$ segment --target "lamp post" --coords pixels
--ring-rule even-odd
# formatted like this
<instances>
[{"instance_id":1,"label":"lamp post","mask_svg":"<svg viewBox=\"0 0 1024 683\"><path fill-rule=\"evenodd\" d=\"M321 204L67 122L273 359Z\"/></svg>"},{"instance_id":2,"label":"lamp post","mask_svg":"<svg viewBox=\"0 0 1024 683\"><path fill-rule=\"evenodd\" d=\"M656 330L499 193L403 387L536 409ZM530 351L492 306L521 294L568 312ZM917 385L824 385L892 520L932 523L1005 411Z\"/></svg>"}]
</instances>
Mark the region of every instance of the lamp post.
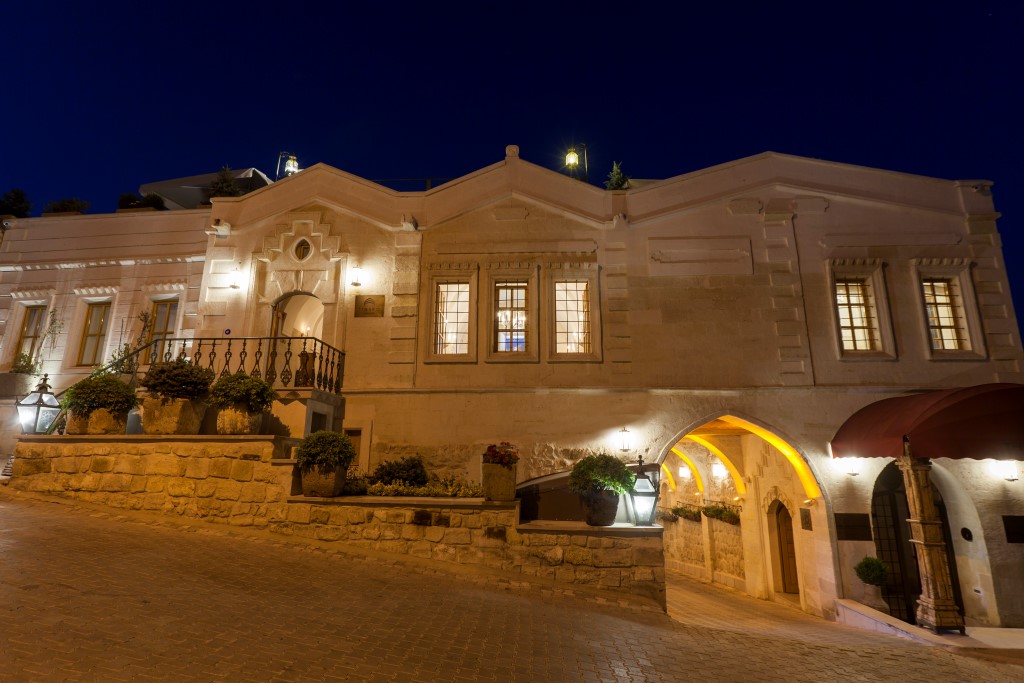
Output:
<instances>
[{"instance_id":1,"label":"lamp post","mask_svg":"<svg viewBox=\"0 0 1024 683\"><path fill-rule=\"evenodd\" d=\"M286 151L281 151L278 156L276 173L275 174L275 180L280 179L281 175L282 159L284 159L284 172L287 177L295 174L300 170L296 155Z\"/></svg>"},{"instance_id":2,"label":"lamp post","mask_svg":"<svg viewBox=\"0 0 1024 683\"><path fill-rule=\"evenodd\" d=\"M659 493L658 483L648 476L641 455L638 459L638 473L631 495L635 517L635 526L653 526Z\"/></svg>"},{"instance_id":3,"label":"lamp post","mask_svg":"<svg viewBox=\"0 0 1024 683\"><path fill-rule=\"evenodd\" d=\"M51 393L48 383L48 374L44 374L36 389L23 399L18 402L17 407L22 429L24 434L45 434L60 412L60 405L53 393Z\"/></svg>"},{"instance_id":4,"label":"lamp post","mask_svg":"<svg viewBox=\"0 0 1024 683\"><path fill-rule=\"evenodd\" d=\"M583 167L582 181L588 182L588 167L587 148L585 143L578 143L570 146L565 156L565 166L568 170L569 175L574 178L579 179L580 154L577 152L577 148L582 149Z\"/></svg>"}]
</instances>

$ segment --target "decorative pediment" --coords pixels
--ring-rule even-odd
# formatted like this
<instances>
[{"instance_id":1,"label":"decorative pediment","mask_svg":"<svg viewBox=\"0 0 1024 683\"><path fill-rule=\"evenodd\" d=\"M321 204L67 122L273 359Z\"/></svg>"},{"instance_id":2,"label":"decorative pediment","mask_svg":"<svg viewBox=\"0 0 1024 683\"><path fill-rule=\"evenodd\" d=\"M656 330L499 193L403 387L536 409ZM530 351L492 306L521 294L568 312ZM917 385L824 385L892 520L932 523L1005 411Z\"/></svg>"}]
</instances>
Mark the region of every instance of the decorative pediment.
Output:
<instances>
[{"instance_id":1,"label":"decorative pediment","mask_svg":"<svg viewBox=\"0 0 1024 683\"><path fill-rule=\"evenodd\" d=\"M56 290L52 289L24 289L12 291L10 295L15 301L42 301L49 300L50 297L55 294Z\"/></svg>"},{"instance_id":2,"label":"decorative pediment","mask_svg":"<svg viewBox=\"0 0 1024 683\"><path fill-rule=\"evenodd\" d=\"M340 236L331 235L332 225L320 222L321 214L317 213L291 214L293 218L287 223L278 225L273 233L265 238L262 252L256 254L256 259L267 262L275 262L282 259L291 262L296 266L306 268L339 260L342 252L342 240Z\"/></svg>"}]
</instances>

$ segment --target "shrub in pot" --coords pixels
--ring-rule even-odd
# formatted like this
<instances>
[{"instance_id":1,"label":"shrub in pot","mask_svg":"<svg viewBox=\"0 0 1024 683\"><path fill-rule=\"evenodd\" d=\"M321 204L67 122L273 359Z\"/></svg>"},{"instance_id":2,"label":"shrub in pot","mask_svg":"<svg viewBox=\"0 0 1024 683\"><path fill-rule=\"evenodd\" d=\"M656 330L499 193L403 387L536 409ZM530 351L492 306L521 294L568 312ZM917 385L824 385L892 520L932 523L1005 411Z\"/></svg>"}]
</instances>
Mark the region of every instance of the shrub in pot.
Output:
<instances>
[{"instance_id":1,"label":"shrub in pot","mask_svg":"<svg viewBox=\"0 0 1024 683\"><path fill-rule=\"evenodd\" d=\"M889 607L882 597L880 587L886 583L887 573L887 567L883 561L876 557L866 556L854 566L854 570L858 577L865 585L863 604L885 613L889 613Z\"/></svg>"},{"instance_id":2,"label":"shrub in pot","mask_svg":"<svg viewBox=\"0 0 1024 683\"><path fill-rule=\"evenodd\" d=\"M183 358L171 361L152 363L140 384L149 391L149 396L143 400L143 431L147 434L198 434L207 406L205 401L215 374L211 369L198 366Z\"/></svg>"},{"instance_id":3,"label":"shrub in pot","mask_svg":"<svg viewBox=\"0 0 1024 683\"><path fill-rule=\"evenodd\" d=\"M318 431L306 436L297 448L297 465L300 471L302 483L303 496L333 497L339 495L344 486L347 469L356 456L354 447L348 436L338 432Z\"/></svg>"},{"instance_id":4,"label":"shrub in pot","mask_svg":"<svg viewBox=\"0 0 1024 683\"><path fill-rule=\"evenodd\" d=\"M608 526L614 523L619 495L628 493L634 485L635 477L621 460L608 454L596 454L584 458L575 463L569 478L569 489L580 497L583 507L587 524L593 526Z\"/></svg>"},{"instance_id":5,"label":"shrub in pot","mask_svg":"<svg viewBox=\"0 0 1024 683\"><path fill-rule=\"evenodd\" d=\"M508 442L489 445L482 456L482 474L481 481L485 500L500 501L510 501L516 499L516 465L519 460L519 453L515 446Z\"/></svg>"},{"instance_id":6,"label":"shrub in pot","mask_svg":"<svg viewBox=\"0 0 1024 683\"><path fill-rule=\"evenodd\" d=\"M217 434L254 434L260 431L264 414L270 407L277 396L271 385L263 379L240 372L222 376L216 380L210 389L209 405L219 409L217 417Z\"/></svg>"},{"instance_id":7,"label":"shrub in pot","mask_svg":"<svg viewBox=\"0 0 1024 683\"><path fill-rule=\"evenodd\" d=\"M68 414L66 430L68 434L114 434L125 433L128 412L139 404L134 390L114 375L105 374L88 377L71 386L64 394L61 404Z\"/></svg>"}]
</instances>

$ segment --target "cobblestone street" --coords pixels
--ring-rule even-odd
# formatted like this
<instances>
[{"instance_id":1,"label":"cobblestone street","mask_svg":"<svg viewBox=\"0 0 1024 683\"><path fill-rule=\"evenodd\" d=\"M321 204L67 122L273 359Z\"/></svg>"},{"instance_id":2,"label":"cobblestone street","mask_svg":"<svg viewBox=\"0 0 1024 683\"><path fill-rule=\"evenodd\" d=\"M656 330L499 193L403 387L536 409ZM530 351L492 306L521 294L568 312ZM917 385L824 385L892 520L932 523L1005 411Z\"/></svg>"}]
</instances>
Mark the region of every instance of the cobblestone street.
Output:
<instances>
[{"instance_id":1,"label":"cobblestone street","mask_svg":"<svg viewBox=\"0 0 1024 683\"><path fill-rule=\"evenodd\" d=\"M244 534L200 523L187 527L177 520L25 496L0 487L0 680L21 681L808 681L1024 681L1024 666L976 660L906 640L825 622L786 608L677 578L668 598L674 619L660 612L616 605L590 595L551 591L539 584L518 584L486 574L434 569L407 561L305 546L262 533Z\"/></svg>"}]
</instances>

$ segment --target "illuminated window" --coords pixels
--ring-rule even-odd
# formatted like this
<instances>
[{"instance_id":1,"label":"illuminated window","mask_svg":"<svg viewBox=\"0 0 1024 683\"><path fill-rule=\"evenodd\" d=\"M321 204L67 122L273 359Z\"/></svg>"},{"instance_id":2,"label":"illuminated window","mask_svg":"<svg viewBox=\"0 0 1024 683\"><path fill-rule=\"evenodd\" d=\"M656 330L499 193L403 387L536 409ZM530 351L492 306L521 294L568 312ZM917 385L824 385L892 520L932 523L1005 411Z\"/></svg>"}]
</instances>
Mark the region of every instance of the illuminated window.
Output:
<instances>
[{"instance_id":1,"label":"illuminated window","mask_svg":"<svg viewBox=\"0 0 1024 683\"><path fill-rule=\"evenodd\" d=\"M147 352L147 358L145 363L167 359L167 353L171 351L168 347L167 340L174 336L174 332L177 316L178 304L177 300L154 301L151 312L150 327L147 341L151 343Z\"/></svg>"},{"instance_id":2,"label":"illuminated window","mask_svg":"<svg viewBox=\"0 0 1024 683\"><path fill-rule=\"evenodd\" d=\"M878 339L877 326L869 281L861 278L836 278L835 283L835 298L842 348L846 351L874 351L880 348Z\"/></svg>"},{"instance_id":3,"label":"illuminated window","mask_svg":"<svg viewBox=\"0 0 1024 683\"><path fill-rule=\"evenodd\" d=\"M927 317L931 346L935 350L959 350L967 348L965 342L963 319L954 281L949 279L927 278L921 281Z\"/></svg>"},{"instance_id":4,"label":"illuminated window","mask_svg":"<svg viewBox=\"0 0 1024 683\"><path fill-rule=\"evenodd\" d=\"M36 357L43 337L46 306L27 306L21 329L16 354L26 354L30 359Z\"/></svg>"},{"instance_id":5,"label":"illuminated window","mask_svg":"<svg viewBox=\"0 0 1024 683\"><path fill-rule=\"evenodd\" d=\"M470 294L470 282L437 282L435 293L434 354L445 355L469 354Z\"/></svg>"},{"instance_id":6,"label":"illuminated window","mask_svg":"<svg viewBox=\"0 0 1024 683\"><path fill-rule=\"evenodd\" d=\"M554 282L555 304L555 351L559 354L590 354L591 348L589 281L558 281Z\"/></svg>"},{"instance_id":7,"label":"illuminated window","mask_svg":"<svg viewBox=\"0 0 1024 683\"><path fill-rule=\"evenodd\" d=\"M106 339L107 326L111 307L110 302L90 303L86 315L86 320L83 332L77 361L77 365L97 365L101 363Z\"/></svg>"},{"instance_id":8,"label":"illuminated window","mask_svg":"<svg viewBox=\"0 0 1024 683\"><path fill-rule=\"evenodd\" d=\"M527 300L528 287L526 282L518 281L497 281L494 286L494 304L495 318L494 351L498 353L525 353L527 349L528 317Z\"/></svg>"}]
</instances>

